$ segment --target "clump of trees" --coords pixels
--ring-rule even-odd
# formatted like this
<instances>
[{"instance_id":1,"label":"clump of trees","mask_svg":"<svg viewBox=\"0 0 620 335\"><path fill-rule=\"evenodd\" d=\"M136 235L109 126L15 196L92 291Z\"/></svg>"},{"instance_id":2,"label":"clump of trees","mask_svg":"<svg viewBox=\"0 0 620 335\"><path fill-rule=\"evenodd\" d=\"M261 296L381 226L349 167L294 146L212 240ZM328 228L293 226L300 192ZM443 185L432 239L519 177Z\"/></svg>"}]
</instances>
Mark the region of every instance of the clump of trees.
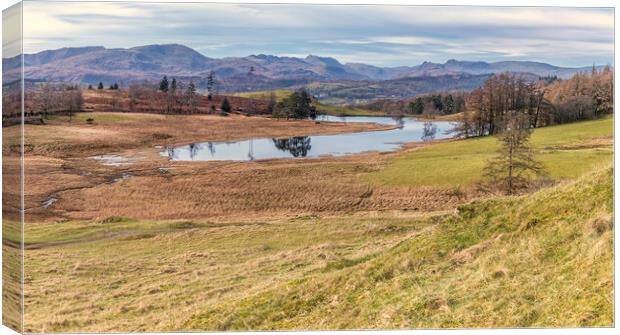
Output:
<instances>
[{"instance_id":1,"label":"clump of trees","mask_svg":"<svg viewBox=\"0 0 620 335\"><path fill-rule=\"evenodd\" d=\"M422 95L418 96L413 99L402 100L382 99L360 105L359 107L376 111L380 111L386 114L411 115L444 115L457 113L465 111L467 92L451 92L449 93L439 93L427 95Z\"/></svg>"},{"instance_id":2,"label":"clump of trees","mask_svg":"<svg viewBox=\"0 0 620 335\"><path fill-rule=\"evenodd\" d=\"M36 107L44 119L53 114L68 114L70 121L74 113L82 111L83 107L83 98L81 88L77 85L56 84L46 83L41 85L34 95Z\"/></svg>"},{"instance_id":3,"label":"clump of trees","mask_svg":"<svg viewBox=\"0 0 620 335\"><path fill-rule=\"evenodd\" d=\"M545 88L546 93L545 96L546 100L555 107L555 112L550 120L554 123L566 123L581 120L597 118L607 114L613 113L613 72L608 65L599 71L594 66L590 73L578 73L568 80L558 80L553 82Z\"/></svg>"},{"instance_id":4,"label":"clump of trees","mask_svg":"<svg viewBox=\"0 0 620 335\"><path fill-rule=\"evenodd\" d=\"M273 106L272 116L276 118L297 119L302 119L310 117L312 118L316 118L316 108L312 104L312 100L309 94L303 89L296 91Z\"/></svg>"},{"instance_id":5,"label":"clump of trees","mask_svg":"<svg viewBox=\"0 0 620 335\"><path fill-rule=\"evenodd\" d=\"M455 96L451 94L435 94L433 95L429 95L416 97L414 100L408 103L408 113L416 115L447 115L461 112L465 110L465 101L464 94L459 94Z\"/></svg>"},{"instance_id":6,"label":"clump of trees","mask_svg":"<svg viewBox=\"0 0 620 335\"><path fill-rule=\"evenodd\" d=\"M198 110L200 96L197 92L195 84L191 80L185 88L183 83L179 82L173 77L170 81L167 76L164 76L159 83L158 88L159 94L152 94L160 107L158 108L165 113L180 113L187 111L190 113L196 113Z\"/></svg>"},{"instance_id":7,"label":"clump of trees","mask_svg":"<svg viewBox=\"0 0 620 335\"><path fill-rule=\"evenodd\" d=\"M467 108L461 117L460 123L454 130L458 137L466 137L500 134L507 123L506 117L514 113L525 116L530 128L532 128L596 118L613 112L613 73L608 66L599 72L593 67L591 73L580 73L567 80L545 78L534 82L529 82L520 77L510 73L503 73L490 77L481 88L475 90L470 93L467 100Z\"/></svg>"}]
</instances>

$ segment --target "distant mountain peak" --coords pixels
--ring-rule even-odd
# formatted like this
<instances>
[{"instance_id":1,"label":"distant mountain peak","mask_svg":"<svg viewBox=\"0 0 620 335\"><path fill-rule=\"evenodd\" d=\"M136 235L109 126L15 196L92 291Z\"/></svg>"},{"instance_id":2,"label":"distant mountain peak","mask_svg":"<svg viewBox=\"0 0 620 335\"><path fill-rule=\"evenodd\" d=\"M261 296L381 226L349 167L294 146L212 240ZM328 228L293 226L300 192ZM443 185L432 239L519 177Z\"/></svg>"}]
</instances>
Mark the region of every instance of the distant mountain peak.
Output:
<instances>
[{"instance_id":1,"label":"distant mountain peak","mask_svg":"<svg viewBox=\"0 0 620 335\"><path fill-rule=\"evenodd\" d=\"M308 55L305 59L305 61L312 63L319 63L331 65L337 65L341 66L342 65L339 61L334 58L330 57L325 57L314 55Z\"/></svg>"},{"instance_id":2,"label":"distant mountain peak","mask_svg":"<svg viewBox=\"0 0 620 335\"><path fill-rule=\"evenodd\" d=\"M405 78L423 78L445 76L485 75L502 72L527 73L537 76L556 75L561 78L566 78L577 72L589 71L591 66L580 68L566 68L533 61L508 61L489 63L481 61L469 61L450 59L443 64L427 61L415 66L382 67L360 63L348 63L344 65L334 58L311 54L303 58L289 57L261 54L242 57L209 58L193 49L179 43L146 45L129 48L106 48L101 46L69 47L24 55L24 71L27 78L31 79L90 83L122 81L126 82L147 80L156 81L164 75L174 76L180 79L192 79L198 83L213 70L219 80L224 82L231 78L246 78L249 70L262 77L261 87L269 88L269 81L277 82L278 88L318 81L358 80L369 81L378 81ZM13 77L18 78L21 73L21 60L19 56L3 60L4 74L8 81ZM244 85L242 90L248 90L251 85L256 86L257 75L253 77L254 82Z\"/></svg>"}]
</instances>

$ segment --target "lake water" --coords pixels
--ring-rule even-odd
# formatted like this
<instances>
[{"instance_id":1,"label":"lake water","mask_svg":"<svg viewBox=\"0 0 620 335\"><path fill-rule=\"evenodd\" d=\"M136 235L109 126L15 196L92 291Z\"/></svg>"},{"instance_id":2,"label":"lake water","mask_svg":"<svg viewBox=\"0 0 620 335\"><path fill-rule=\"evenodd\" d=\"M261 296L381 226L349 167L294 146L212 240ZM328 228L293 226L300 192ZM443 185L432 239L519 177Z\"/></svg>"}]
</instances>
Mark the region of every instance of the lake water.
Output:
<instances>
[{"instance_id":1,"label":"lake water","mask_svg":"<svg viewBox=\"0 0 620 335\"><path fill-rule=\"evenodd\" d=\"M187 161L233 160L237 161L282 158L295 158L329 156L340 156L372 151L384 152L397 150L405 143L447 138L451 136L445 133L453 127L451 122L429 122L419 121L414 118L368 117L342 117L322 115L316 119L322 122L336 121L341 122L368 122L398 126L397 130L371 131L341 134L296 137L279 139L269 138L259 138L230 142L205 142L166 148L160 154L173 160Z\"/></svg>"}]
</instances>

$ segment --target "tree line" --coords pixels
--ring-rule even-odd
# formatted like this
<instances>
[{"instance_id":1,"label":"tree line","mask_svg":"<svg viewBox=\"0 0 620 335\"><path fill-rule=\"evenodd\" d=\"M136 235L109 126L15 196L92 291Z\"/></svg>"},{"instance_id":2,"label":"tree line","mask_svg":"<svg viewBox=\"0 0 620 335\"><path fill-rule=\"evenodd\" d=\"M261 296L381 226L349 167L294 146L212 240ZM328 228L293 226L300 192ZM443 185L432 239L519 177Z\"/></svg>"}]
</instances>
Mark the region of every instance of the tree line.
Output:
<instances>
[{"instance_id":1,"label":"tree line","mask_svg":"<svg viewBox=\"0 0 620 335\"><path fill-rule=\"evenodd\" d=\"M39 87L39 89L26 94L26 99L31 101L28 101L28 105L34 105L43 118L47 118L52 114L67 113L71 121L73 114L82 111L84 102L81 88L77 85L58 84L46 83Z\"/></svg>"},{"instance_id":2,"label":"tree line","mask_svg":"<svg viewBox=\"0 0 620 335\"><path fill-rule=\"evenodd\" d=\"M470 92L467 101L467 107L461 116L459 125L453 130L458 137L467 137L500 134L508 123L508 118L515 113L524 118L528 124L528 128L534 128L596 118L613 112L613 74L610 68L606 67L599 72L594 67L590 73L579 73L567 80L549 79L532 82L510 73L504 73L492 76L479 88Z\"/></svg>"},{"instance_id":3,"label":"tree line","mask_svg":"<svg viewBox=\"0 0 620 335\"><path fill-rule=\"evenodd\" d=\"M413 99L394 100L392 99L381 99L358 106L361 108L382 112L386 114L413 115L429 115L434 116L458 113L464 111L466 107L466 102L467 92L453 92L445 93L440 93L429 94L417 96Z\"/></svg>"},{"instance_id":4,"label":"tree line","mask_svg":"<svg viewBox=\"0 0 620 335\"><path fill-rule=\"evenodd\" d=\"M158 111L165 114L192 114L205 112L203 106L207 104L210 108L207 112L215 113L218 110L213 102L213 94L215 82L212 72L206 81L210 82L208 88L207 97L208 103L203 102L204 96L197 91L196 84L191 80L186 83L179 81L173 77L164 76L156 85L147 82L135 83L131 84L126 91L127 100L125 99L122 90L118 90L112 94L112 97L109 103L113 111L124 111L127 107L130 112L136 112L141 104L147 105L149 110ZM220 104L220 109L221 113L229 113L234 109L227 97L224 97Z\"/></svg>"}]
</instances>

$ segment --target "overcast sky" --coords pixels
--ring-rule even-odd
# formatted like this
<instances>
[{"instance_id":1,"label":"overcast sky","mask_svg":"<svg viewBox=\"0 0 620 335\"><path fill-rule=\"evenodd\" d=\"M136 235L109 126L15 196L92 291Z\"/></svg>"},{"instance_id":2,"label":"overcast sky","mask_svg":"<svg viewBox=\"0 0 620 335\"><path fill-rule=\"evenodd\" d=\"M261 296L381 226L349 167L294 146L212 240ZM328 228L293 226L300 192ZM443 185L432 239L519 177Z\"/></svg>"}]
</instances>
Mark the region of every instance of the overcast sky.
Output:
<instances>
[{"instance_id":1,"label":"overcast sky","mask_svg":"<svg viewBox=\"0 0 620 335\"><path fill-rule=\"evenodd\" d=\"M415 65L424 61L443 62L449 59L494 61L511 60L534 60L564 66L585 66L595 64L613 64L613 9L558 8L544 7L477 7L296 5L198 4L194 3L106 3L26 2L24 6L24 49L26 53L71 46L129 47L148 44L180 43L195 49L209 57L244 56L261 53L282 56L304 57L309 54L334 57L343 62L359 62L384 66Z\"/></svg>"}]
</instances>

